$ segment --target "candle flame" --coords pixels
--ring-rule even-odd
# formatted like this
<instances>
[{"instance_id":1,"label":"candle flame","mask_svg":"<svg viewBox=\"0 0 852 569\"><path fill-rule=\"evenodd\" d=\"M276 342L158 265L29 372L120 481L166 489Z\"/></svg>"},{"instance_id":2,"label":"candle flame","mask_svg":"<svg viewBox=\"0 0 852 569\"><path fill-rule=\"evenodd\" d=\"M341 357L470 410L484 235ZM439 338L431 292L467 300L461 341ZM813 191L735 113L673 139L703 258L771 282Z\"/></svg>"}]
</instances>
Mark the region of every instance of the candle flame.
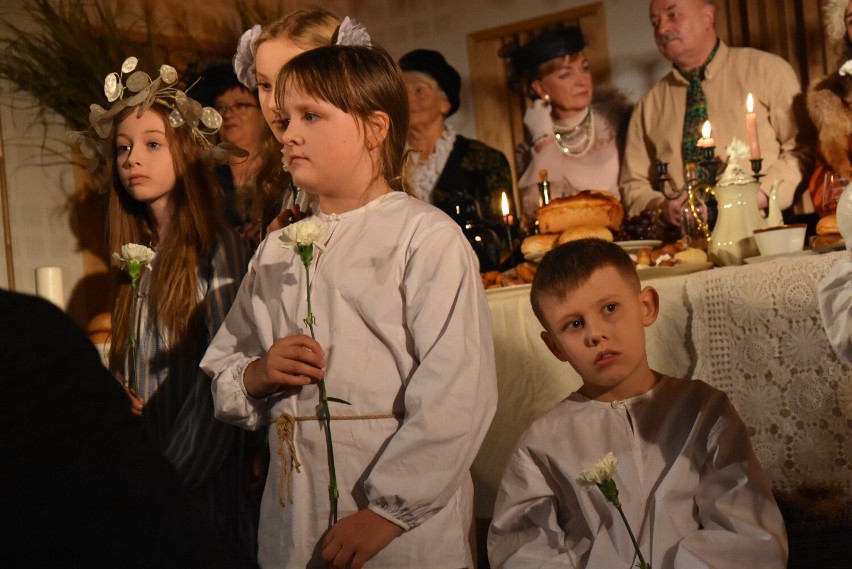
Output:
<instances>
[{"instance_id":1,"label":"candle flame","mask_svg":"<svg viewBox=\"0 0 852 569\"><path fill-rule=\"evenodd\" d=\"M712 131L711 126L710 120L706 120L702 127L702 138L707 139L711 138Z\"/></svg>"},{"instance_id":2,"label":"candle flame","mask_svg":"<svg viewBox=\"0 0 852 569\"><path fill-rule=\"evenodd\" d=\"M509 211L509 205L507 196L506 192L502 192L501 203L501 207L503 216L508 216L510 212Z\"/></svg>"},{"instance_id":3,"label":"candle flame","mask_svg":"<svg viewBox=\"0 0 852 569\"><path fill-rule=\"evenodd\" d=\"M754 101L753 97L751 93L748 93L746 107L747 105L747 112L750 113L754 112Z\"/></svg>"}]
</instances>

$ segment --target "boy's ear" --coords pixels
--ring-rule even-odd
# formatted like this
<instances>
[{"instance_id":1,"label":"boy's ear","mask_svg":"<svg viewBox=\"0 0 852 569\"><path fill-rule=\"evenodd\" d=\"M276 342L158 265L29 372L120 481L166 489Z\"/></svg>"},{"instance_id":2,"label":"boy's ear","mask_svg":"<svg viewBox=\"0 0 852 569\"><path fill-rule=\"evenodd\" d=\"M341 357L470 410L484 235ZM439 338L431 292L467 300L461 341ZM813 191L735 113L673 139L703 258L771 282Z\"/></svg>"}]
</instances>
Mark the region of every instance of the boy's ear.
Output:
<instances>
[{"instance_id":1,"label":"boy's ear","mask_svg":"<svg viewBox=\"0 0 852 569\"><path fill-rule=\"evenodd\" d=\"M647 327L655 322L659 313L659 296L657 291L651 286L646 286L640 293L640 301L643 325Z\"/></svg>"},{"instance_id":2,"label":"boy's ear","mask_svg":"<svg viewBox=\"0 0 852 569\"><path fill-rule=\"evenodd\" d=\"M380 146L385 139L388 133L390 125L390 119L387 113L380 111L375 111L366 122L366 145L368 149L372 150Z\"/></svg>"},{"instance_id":3,"label":"boy's ear","mask_svg":"<svg viewBox=\"0 0 852 569\"><path fill-rule=\"evenodd\" d=\"M563 362L568 362L567 357L561 349L557 342L553 339L547 330L541 332L541 338L545 344L554 356L558 359Z\"/></svg>"}]
</instances>

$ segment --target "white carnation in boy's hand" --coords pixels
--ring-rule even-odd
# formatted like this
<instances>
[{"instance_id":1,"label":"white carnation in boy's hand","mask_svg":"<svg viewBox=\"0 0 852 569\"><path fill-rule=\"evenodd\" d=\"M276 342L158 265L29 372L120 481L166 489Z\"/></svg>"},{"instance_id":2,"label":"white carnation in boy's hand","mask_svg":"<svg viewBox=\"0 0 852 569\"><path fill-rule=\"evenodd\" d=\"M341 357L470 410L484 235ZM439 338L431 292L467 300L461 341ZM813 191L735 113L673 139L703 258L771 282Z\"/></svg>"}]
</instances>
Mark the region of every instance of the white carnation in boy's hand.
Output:
<instances>
[{"instance_id":1,"label":"white carnation in boy's hand","mask_svg":"<svg viewBox=\"0 0 852 569\"><path fill-rule=\"evenodd\" d=\"M325 223L318 219L314 218L308 218L289 225L283 229L279 238L283 247L297 250L301 247L310 246L316 246L319 250L324 250L324 246L318 241L325 235L326 229Z\"/></svg>"},{"instance_id":2,"label":"white carnation in boy's hand","mask_svg":"<svg viewBox=\"0 0 852 569\"><path fill-rule=\"evenodd\" d=\"M586 488L590 488L602 484L606 481L611 479L615 470L618 461L616 456L611 451L608 454L585 469L584 469L576 480L579 485Z\"/></svg>"},{"instance_id":3,"label":"white carnation in boy's hand","mask_svg":"<svg viewBox=\"0 0 852 569\"><path fill-rule=\"evenodd\" d=\"M582 471L576 481L580 486L589 489L595 487L599 488L606 500L613 504L617 510L625 525L639 560L636 566L640 569L651 569L651 565L645 561L631 527L624 513L620 502L618 489L613 477L617 464L617 456L610 452L605 456Z\"/></svg>"}]
</instances>

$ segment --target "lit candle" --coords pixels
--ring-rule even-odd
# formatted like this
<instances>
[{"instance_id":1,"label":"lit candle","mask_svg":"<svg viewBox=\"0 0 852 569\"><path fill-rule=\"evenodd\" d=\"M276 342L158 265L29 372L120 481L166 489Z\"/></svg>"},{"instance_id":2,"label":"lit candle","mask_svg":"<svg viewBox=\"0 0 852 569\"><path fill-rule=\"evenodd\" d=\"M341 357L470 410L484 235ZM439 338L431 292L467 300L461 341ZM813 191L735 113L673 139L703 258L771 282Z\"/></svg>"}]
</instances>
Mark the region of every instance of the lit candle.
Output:
<instances>
[{"instance_id":1,"label":"lit candle","mask_svg":"<svg viewBox=\"0 0 852 569\"><path fill-rule=\"evenodd\" d=\"M750 152L750 158L753 160L760 159L761 155L757 127L756 115L754 112L754 100L752 95L750 92L747 97L747 101L746 105L747 109L746 119L748 139Z\"/></svg>"},{"instance_id":2,"label":"lit candle","mask_svg":"<svg viewBox=\"0 0 852 569\"><path fill-rule=\"evenodd\" d=\"M503 217L505 222L510 225L512 222L507 195L506 192L502 192L501 202L501 206Z\"/></svg>"},{"instance_id":3,"label":"lit candle","mask_svg":"<svg viewBox=\"0 0 852 569\"><path fill-rule=\"evenodd\" d=\"M511 230L511 226L513 221L512 217L510 213L509 204L506 192L504 190L501 197L501 208L503 216L504 221L506 225L507 231L508 245L510 252L513 248L513 240Z\"/></svg>"},{"instance_id":4,"label":"lit candle","mask_svg":"<svg viewBox=\"0 0 852 569\"><path fill-rule=\"evenodd\" d=\"M701 148L710 148L715 147L715 143L712 137L712 129L711 124L709 120L706 120L702 127L702 137L698 140L697 146Z\"/></svg>"},{"instance_id":5,"label":"lit candle","mask_svg":"<svg viewBox=\"0 0 852 569\"><path fill-rule=\"evenodd\" d=\"M36 286L36 294L40 297L53 303L60 308L64 310L65 305L63 287L62 271L60 267L52 266L39 267L35 270Z\"/></svg>"}]
</instances>

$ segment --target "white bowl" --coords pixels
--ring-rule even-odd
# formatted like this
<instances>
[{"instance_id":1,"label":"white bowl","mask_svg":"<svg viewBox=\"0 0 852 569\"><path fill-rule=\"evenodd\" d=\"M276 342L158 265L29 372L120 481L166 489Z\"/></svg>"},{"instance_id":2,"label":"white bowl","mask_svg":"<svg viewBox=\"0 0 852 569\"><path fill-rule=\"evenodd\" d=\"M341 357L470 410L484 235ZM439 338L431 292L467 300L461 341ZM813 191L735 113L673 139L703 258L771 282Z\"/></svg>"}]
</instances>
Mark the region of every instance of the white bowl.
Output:
<instances>
[{"instance_id":1,"label":"white bowl","mask_svg":"<svg viewBox=\"0 0 852 569\"><path fill-rule=\"evenodd\" d=\"M795 224L793 225L784 225L754 230L754 237L761 255L764 256L791 253L803 250L805 238L806 228L806 224Z\"/></svg>"}]
</instances>

